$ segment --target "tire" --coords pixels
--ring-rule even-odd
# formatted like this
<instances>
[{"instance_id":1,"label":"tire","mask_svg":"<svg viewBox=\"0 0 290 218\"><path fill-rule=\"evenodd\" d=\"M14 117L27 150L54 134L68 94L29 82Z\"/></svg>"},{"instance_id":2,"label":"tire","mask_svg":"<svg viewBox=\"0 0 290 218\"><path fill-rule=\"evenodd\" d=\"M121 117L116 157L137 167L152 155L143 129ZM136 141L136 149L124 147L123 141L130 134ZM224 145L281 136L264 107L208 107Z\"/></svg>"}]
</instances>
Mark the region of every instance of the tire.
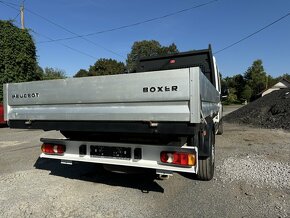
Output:
<instances>
[{"instance_id":1,"label":"tire","mask_svg":"<svg viewBox=\"0 0 290 218\"><path fill-rule=\"evenodd\" d=\"M222 135L223 133L223 119L221 119L219 123L218 128L217 135Z\"/></svg>"},{"instance_id":2,"label":"tire","mask_svg":"<svg viewBox=\"0 0 290 218\"><path fill-rule=\"evenodd\" d=\"M198 163L198 167L197 178L200 180L206 181L210 181L213 177L214 176L215 160L215 135L213 131L209 131L208 142L207 141L210 151L210 155L207 157L199 157Z\"/></svg>"}]
</instances>

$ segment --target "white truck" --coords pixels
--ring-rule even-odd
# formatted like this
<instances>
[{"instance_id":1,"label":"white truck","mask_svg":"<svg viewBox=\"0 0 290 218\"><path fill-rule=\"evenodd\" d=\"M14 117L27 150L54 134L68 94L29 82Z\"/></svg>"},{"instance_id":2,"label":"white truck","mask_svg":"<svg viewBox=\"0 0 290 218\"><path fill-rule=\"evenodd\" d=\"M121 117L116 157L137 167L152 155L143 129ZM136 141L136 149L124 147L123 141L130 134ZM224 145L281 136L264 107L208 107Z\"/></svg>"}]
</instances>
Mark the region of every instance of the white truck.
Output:
<instances>
[{"instance_id":1,"label":"white truck","mask_svg":"<svg viewBox=\"0 0 290 218\"><path fill-rule=\"evenodd\" d=\"M60 139L41 138L42 146L41 158L61 159L61 163L71 164L76 161L98 163L110 166L124 166L155 169L157 174L167 176L175 172L195 173L200 180L212 180L214 173L215 151L215 134L222 131L221 125L222 113L220 80L217 66L210 47L206 49L163 56L140 59L136 73L80 78L72 78L57 80L4 84L4 104L5 118L11 128L54 130L59 130L66 138Z\"/></svg>"}]
</instances>

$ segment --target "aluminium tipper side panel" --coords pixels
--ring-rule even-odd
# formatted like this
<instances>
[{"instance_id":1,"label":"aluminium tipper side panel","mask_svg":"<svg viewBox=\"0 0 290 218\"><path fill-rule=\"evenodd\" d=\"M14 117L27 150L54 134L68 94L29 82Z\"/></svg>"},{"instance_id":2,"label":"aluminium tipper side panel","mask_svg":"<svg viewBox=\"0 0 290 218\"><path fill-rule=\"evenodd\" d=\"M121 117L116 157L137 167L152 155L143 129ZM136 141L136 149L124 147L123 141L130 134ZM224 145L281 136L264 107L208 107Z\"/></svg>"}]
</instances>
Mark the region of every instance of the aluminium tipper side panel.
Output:
<instances>
[{"instance_id":1,"label":"aluminium tipper side panel","mask_svg":"<svg viewBox=\"0 0 290 218\"><path fill-rule=\"evenodd\" d=\"M63 79L59 80L39 81L9 84L8 89L9 94L8 99L10 106L26 105L73 104L107 103L139 102L172 101L188 100L189 93L188 86L189 69L181 69L177 70L173 70L150 72L135 74L125 74L105 76L90 77ZM174 86L178 86L177 91L171 89ZM162 91L158 91L158 87L162 87ZM165 91L165 87L169 88L169 90ZM146 88L150 89L146 93ZM31 97L27 97L29 93Z\"/></svg>"},{"instance_id":2,"label":"aluminium tipper side panel","mask_svg":"<svg viewBox=\"0 0 290 218\"><path fill-rule=\"evenodd\" d=\"M201 71L200 68L190 68L190 82L191 86L190 91L191 89L190 96L190 113L191 111L190 117L191 123L199 123L201 120L201 115L202 113L204 117L212 116L212 117L216 115L217 114L219 110L219 106L220 98L219 93L216 89Z\"/></svg>"},{"instance_id":3,"label":"aluminium tipper side panel","mask_svg":"<svg viewBox=\"0 0 290 218\"><path fill-rule=\"evenodd\" d=\"M72 120L111 121L190 121L189 102L189 69L179 69L177 70L171 70L132 74L79 78L58 80L31 82L6 85L7 99L7 118L11 120L63 120L68 121Z\"/></svg>"},{"instance_id":4,"label":"aluminium tipper side panel","mask_svg":"<svg viewBox=\"0 0 290 218\"><path fill-rule=\"evenodd\" d=\"M212 117L217 115L219 111L220 105L219 107L220 99L220 95L218 91L216 89L209 81L204 75L201 71L200 73L200 81L199 79L200 85L200 90L201 106L204 117L210 116Z\"/></svg>"}]
</instances>

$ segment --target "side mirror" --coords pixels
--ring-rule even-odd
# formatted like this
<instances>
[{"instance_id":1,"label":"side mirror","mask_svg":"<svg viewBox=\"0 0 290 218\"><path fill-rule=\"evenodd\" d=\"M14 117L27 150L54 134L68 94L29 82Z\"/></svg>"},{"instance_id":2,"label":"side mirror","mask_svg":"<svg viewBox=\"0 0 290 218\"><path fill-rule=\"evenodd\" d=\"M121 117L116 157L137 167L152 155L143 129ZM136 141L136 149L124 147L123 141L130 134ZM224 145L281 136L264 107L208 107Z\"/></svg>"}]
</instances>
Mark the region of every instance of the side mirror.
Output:
<instances>
[{"instance_id":1,"label":"side mirror","mask_svg":"<svg viewBox=\"0 0 290 218\"><path fill-rule=\"evenodd\" d=\"M221 89L221 99L224 100L228 97L229 93L229 90L227 86L222 86Z\"/></svg>"}]
</instances>

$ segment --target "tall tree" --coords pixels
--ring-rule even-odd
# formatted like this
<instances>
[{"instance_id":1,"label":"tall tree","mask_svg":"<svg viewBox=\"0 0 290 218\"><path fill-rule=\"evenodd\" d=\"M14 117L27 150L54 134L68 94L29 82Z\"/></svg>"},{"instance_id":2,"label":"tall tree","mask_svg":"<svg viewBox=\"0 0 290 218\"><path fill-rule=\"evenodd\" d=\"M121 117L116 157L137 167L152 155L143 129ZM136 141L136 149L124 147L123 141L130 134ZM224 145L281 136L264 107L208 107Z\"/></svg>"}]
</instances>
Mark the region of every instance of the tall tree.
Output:
<instances>
[{"instance_id":1,"label":"tall tree","mask_svg":"<svg viewBox=\"0 0 290 218\"><path fill-rule=\"evenodd\" d=\"M134 43L131 49L131 51L127 56L127 60L126 60L128 72L132 72L136 71L137 63L138 59L142 57L147 57L159 55L170 54L177 53L179 52L176 45L174 43L168 46L162 46L158 41L154 40L142 40L144 41L140 41L134 42Z\"/></svg>"},{"instance_id":2,"label":"tall tree","mask_svg":"<svg viewBox=\"0 0 290 218\"><path fill-rule=\"evenodd\" d=\"M25 29L23 30L13 25L11 21L6 21L0 20L0 103L3 98L3 83L20 82L31 81L40 79L36 71L37 64L36 57L36 50L34 42L28 30Z\"/></svg>"},{"instance_id":3,"label":"tall tree","mask_svg":"<svg viewBox=\"0 0 290 218\"><path fill-rule=\"evenodd\" d=\"M89 72L88 71L84 69L80 69L74 76L75 77L85 77L89 76Z\"/></svg>"},{"instance_id":4,"label":"tall tree","mask_svg":"<svg viewBox=\"0 0 290 218\"><path fill-rule=\"evenodd\" d=\"M244 89L245 85L245 82L244 77L240 74L238 74L231 77L226 77L224 80L225 85L227 86L229 91L228 100L229 103L236 103L242 100L241 98L241 94Z\"/></svg>"},{"instance_id":5,"label":"tall tree","mask_svg":"<svg viewBox=\"0 0 290 218\"><path fill-rule=\"evenodd\" d=\"M233 88L235 88L237 97L237 99L241 99L241 94L245 87L245 82L244 77L240 74L233 76L234 86Z\"/></svg>"},{"instance_id":6,"label":"tall tree","mask_svg":"<svg viewBox=\"0 0 290 218\"><path fill-rule=\"evenodd\" d=\"M290 74L286 73L283 74L283 75L276 78L276 82L277 82L283 78L284 78L290 82Z\"/></svg>"},{"instance_id":7,"label":"tall tree","mask_svg":"<svg viewBox=\"0 0 290 218\"><path fill-rule=\"evenodd\" d=\"M97 60L95 64L92 66L90 66L88 75L91 76L108 75L119 74L124 73L126 68L125 67L124 63L116 61L117 60L109 59L102 58L98 60Z\"/></svg>"},{"instance_id":8,"label":"tall tree","mask_svg":"<svg viewBox=\"0 0 290 218\"><path fill-rule=\"evenodd\" d=\"M280 77L274 78L270 75L267 76L267 81L266 88L269 88L276 84L278 81L279 83L279 80L283 77Z\"/></svg>"},{"instance_id":9,"label":"tall tree","mask_svg":"<svg viewBox=\"0 0 290 218\"><path fill-rule=\"evenodd\" d=\"M246 82L253 91L252 95L252 99L255 98L256 98L257 94L264 90L266 88L267 78L266 73L263 66L262 60L258 59L253 62L252 66L248 68L248 69L245 73L244 77Z\"/></svg>"},{"instance_id":10,"label":"tall tree","mask_svg":"<svg viewBox=\"0 0 290 218\"><path fill-rule=\"evenodd\" d=\"M284 78L289 81L290 81L290 74L288 73L286 73L282 75L282 78Z\"/></svg>"},{"instance_id":11,"label":"tall tree","mask_svg":"<svg viewBox=\"0 0 290 218\"><path fill-rule=\"evenodd\" d=\"M248 101L246 102L250 101L251 95L252 97L252 92L253 92L250 86L249 85L245 85L244 89L243 90L240 95L241 97L240 99L243 101Z\"/></svg>"},{"instance_id":12,"label":"tall tree","mask_svg":"<svg viewBox=\"0 0 290 218\"><path fill-rule=\"evenodd\" d=\"M44 80L62 79L66 78L65 71L64 71L60 69L48 67L47 66L44 70L42 78Z\"/></svg>"},{"instance_id":13,"label":"tall tree","mask_svg":"<svg viewBox=\"0 0 290 218\"><path fill-rule=\"evenodd\" d=\"M41 67L38 65L37 64L36 71L36 75L42 80L43 79L44 71L42 68L43 67Z\"/></svg>"},{"instance_id":14,"label":"tall tree","mask_svg":"<svg viewBox=\"0 0 290 218\"><path fill-rule=\"evenodd\" d=\"M230 103L237 103L238 99L237 97L235 88L229 88L229 92L227 98L227 102Z\"/></svg>"}]
</instances>

